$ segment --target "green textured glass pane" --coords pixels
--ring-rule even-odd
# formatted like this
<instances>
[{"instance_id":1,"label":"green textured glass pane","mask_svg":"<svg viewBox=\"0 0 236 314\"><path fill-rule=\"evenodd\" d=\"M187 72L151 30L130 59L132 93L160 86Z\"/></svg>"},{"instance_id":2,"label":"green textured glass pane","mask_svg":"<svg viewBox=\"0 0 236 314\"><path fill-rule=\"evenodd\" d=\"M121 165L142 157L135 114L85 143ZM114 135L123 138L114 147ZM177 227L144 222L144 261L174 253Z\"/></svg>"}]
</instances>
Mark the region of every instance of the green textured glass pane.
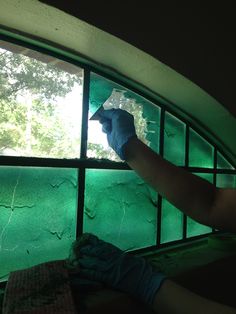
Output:
<instances>
[{"instance_id":1,"label":"green textured glass pane","mask_svg":"<svg viewBox=\"0 0 236 314\"><path fill-rule=\"evenodd\" d=\"M212 228L205 225L203 225L188 217L187 220L187 237L192 237L205 234L210 233L212 232Z\"/></svg>"},{"instance_id":2,"label":"green textured glass pane","mask_svg":"<svg viewBox=\"0 0 236 314\"><path fill-rule=\"evenodd\" d=\"M0 278L15 270L25 268L47 261L66 258L71 244L75 238L76 222L77 194L78 187L77 182L77 170L73 169L54 168L16 167L0 167L0 180L1 184L0 189Z\"/></svg>"},{"instance_id":3,"label":"green textured glass pane","mask_svg":"<svg viewBox=\"0 0 236 314\"><path fill-rule=\"evenodd\" d=\"M172 115L166 112L165 117L164 138L164 158L177 165L179 165L183 166L185 163L185 124L178 119L176 118Z\"/></svg>"},{"instance_id":4,"label":"green textured glass pane","mask_svg":"<svg viewBox=\"0 0 236 314\"><path fill-rule=\"evenodd\" d=\"M201 235L212 232L212 228L199 223L189 217L187 217L187 237L191 237ZM213 181L213 174L205 173L201 173L203 174L195 174L197 175L212 183Z\"/></svg>"},{"instance_id":5,"label":"green textured glass pane","mask_svg":"<svg viewBox=\"0 0 236 314\"><path fill-rule=\"evenodd\" d=\"M213 148L210 144L194 131L190 128L189 137L190 135L189 142L189 166L192 167L200 167L213 168L214 163L213 160Z\"/></svg>"},{"instance_id":6,"label":"green textured glass pane","mask_svg":"<svg viewBox=\"0 0 236 314\"><path fill-rule=\"evenodd\" d=\"M94 114L107 100L111 95L113 91L113 89L119 89L120 86L114 82L94 73L91 72L90 77L90 81L89 102L89 111L90 115Z\"/></svg>"},{"instance_id":7,"label":"green textured glass pane","mask_svg":"<svg viewBox=\"0 0 236 314\"><path fill-rule=\"evenodd\" d=\"M183 233L183 215L181 211L167 201L167 200L163 199L162 202L162 207L161 228L161 243L164 243L178 240L182 239Z\"/></svg>"},{"instance_id":8,"label":"green textured glass pane","mask_svg":"<svg viewBox=\"0 0 236 314\"><path fill-rule=\"evenodd\" d=\"M213 174L211 173L193 173L196 175L210 182L211 183L213 183Z\"/></svg>"},{"instance_id":9,"label":"green textured glass pane","mask_svg":"<svg viewBox=\"0 0 236 314\"><path fill-rule=\"evenodd\" d=\"M157 106L149 102L144 102L143 100L143 117L146 121L145 138L149 147L156 152L159 153L159 145L160 125L160 119L161 111L160 107ZM145 142L143 138L141 140Z\"/></svg>"},{"instance_id":10,"label":"green textured glass pane","mask_svg":"<svg viewBox=\"0 0 236 314\"><path fill-rule=\"evenodd\" d=\"M133 115L137 134L140 139L156 151L158 151L159 146L160 108L137 94L129 90L124 87L91 72L89 111L89 116L91 116L102 104L105 109L119 108L127 111ZM95 120L88 120L88 143L87 156L93 158L104 158L116 161L120 161L119 157L116 154L108 145L106 135L102 131L101 124Z\"/></svg>"},{"instance_id":11,"label":"green textured glass pane","mask_svg":"<svg viewBox=\"0 0 236 314\"><path fill-rule=\"evenodd\" d=\"M234 167L221 155L218 151L217 156L217 168L220 169L234 169Z\"/></svg>"},{"instance_id":12,"label":"green textured glass pane","mask_svg":"<svg viewBox=\"0 0 236 314\"><path fill-rule=\"evenodd\" d=\"M104 240L112 243L125 250L131 250L151 246L156 244L156 237L157 215L156 205L157 201L157 193L155 192L132 171L110 170L99 170L87 169L86 174L85 203L84 216L84 232L90 232L95 234Z\"/></svg>"},{"instance_id":13,"label":"green textured glass pane","mask_svg":"<svg viewBox=\"0 0 236 314\"><path fill-rule=\"evenodd\" d=\"M236 188L236 175L226 174L217 174L216 179L216 183L217 187L228 188Z\"/></svg>"},{"instance_id":14,"label":"green textured glass pane","mask_svg":"<svg viewBox=\"0 0 236 314\"><path fill-rule=\"evenodd\" d=\"M0 116L0 155L20 156L54 158L80 158L81 119L82 113L83 70L79 67L47 55L22 47L1 41L0 47L1 61L0 71L1 83Z\"/></svg>"}]
</instances>

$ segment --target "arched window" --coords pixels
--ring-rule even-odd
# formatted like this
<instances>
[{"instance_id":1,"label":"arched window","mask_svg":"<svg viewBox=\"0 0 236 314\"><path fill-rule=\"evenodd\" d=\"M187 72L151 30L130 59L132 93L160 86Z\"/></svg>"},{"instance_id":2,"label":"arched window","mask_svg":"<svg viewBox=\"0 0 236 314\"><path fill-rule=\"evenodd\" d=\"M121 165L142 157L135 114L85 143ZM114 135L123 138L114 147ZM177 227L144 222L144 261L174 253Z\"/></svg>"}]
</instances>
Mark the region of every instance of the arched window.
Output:
<instances>
[{"instance_id":1,"label":"arched window","mask_svg":"<svg viewBox=\"0 0 236 314\"><path fill-rule=\"evenodd\" d=\"M102 105L106 108L122 108L134 114L137 135L155 151L174 164L200 176L218 186L236 187L234 167L214 144L203 137L199 132L161 102L148 98L137 89L132 88L88 66L46 51L42 53L21 43L15 44L1 40L0 47L0 166L0 278L5 276L11 271L49 260L66 258L72 241L83 232L91 232L125 250L147 250L183 242L200 237L215 231L188 218L158 194L140 178L108 147L105 136L101 131L101 127L97 121L89 120L90 116Z\"/></svg>"}]
</instances>

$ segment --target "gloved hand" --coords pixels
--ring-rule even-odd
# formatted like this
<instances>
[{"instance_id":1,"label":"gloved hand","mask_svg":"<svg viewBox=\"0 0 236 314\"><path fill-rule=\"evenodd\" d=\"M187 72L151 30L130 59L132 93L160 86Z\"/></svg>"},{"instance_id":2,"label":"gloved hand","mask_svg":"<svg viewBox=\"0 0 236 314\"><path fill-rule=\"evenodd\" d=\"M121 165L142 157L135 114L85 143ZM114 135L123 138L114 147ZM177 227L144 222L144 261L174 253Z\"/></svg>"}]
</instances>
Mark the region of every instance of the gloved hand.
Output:
<instances>
[{"instance_id":1,"label":"gloved hand","mask_svg":"<svg viewBox=\"0 0 236 314\"><path fill-rule=\"evenodd\" d=\"M85 234L80 239L77 248L77 252L75 255L79 256L80 274L91 280L102 282L108 286L121 291L126 292L135 297L150 305L152 305L155 296L162 282L166 277L161 273L153 271L151 265L143 258L135 256L124 252L115 246L99 239L95 236L90 234Z\"/></svg>"},{"instance_id":2,"label":"gloved hand","mask_svg":"<svg viewBox=\"0 0 236 314\"><path fill-rule=\"evenodd\" d=\"M131 138L137 137L135 130L134 121L134 117L126 111L119 109L112 109L106 110L101 111L99 120L102 125L102 130L107 134L108 144L112 147L122 160L126 160L125 159L124 147Z\"/></svg>"}]
</instances>

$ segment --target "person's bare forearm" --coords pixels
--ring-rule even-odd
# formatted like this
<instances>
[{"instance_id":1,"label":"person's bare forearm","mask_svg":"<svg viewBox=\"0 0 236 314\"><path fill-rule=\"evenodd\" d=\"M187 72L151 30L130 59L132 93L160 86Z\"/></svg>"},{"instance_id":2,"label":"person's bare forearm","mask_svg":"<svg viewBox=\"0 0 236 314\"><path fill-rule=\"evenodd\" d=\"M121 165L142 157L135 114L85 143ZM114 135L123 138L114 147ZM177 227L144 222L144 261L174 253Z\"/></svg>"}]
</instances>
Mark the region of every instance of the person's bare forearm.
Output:
<instances>
[{"instance_id":1,"label":"person's bare forearm","mask_svg":"<svg viewBox=\"0 0 236 314\"><path fill-rule=\"evenodd\" d=\"M210 225L209 216L212 206L213 206L217 189L211 184L205 180L194 175L180 168L175 166L162 158L139 140L133 137L128 143L125 148L126 160L130 167L136 171L142 178L152 186L155 190L178 208L194 219L204 224Z\"/></svg>"},{"instance_id":2,"label":"person's bare forearm","mask_svg":"<svg viewBox=\"0 0 236 314\"><path fill-rule=\"evenodd\" d=\"M165 280L156 295L154 301L153 306L153 310L158 313L167 314L200 314L236 314L236 309L230 307L207 299L200 296L182 287L170 280Z\"/></svg>"}]
</instances>

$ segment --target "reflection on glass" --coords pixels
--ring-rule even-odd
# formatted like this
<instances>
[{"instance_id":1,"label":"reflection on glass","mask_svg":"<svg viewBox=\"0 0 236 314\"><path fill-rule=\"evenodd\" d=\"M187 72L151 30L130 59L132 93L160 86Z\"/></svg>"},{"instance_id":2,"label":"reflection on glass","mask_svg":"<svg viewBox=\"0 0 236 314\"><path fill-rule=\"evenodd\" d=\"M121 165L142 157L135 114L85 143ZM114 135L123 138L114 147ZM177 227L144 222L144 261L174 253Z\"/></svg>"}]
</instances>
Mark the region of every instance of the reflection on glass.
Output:
<instances>
[{"instance_id":1,"label":"reflection on glass","mask_svg":"<svg viewBox=\"0 0 236 314\"><path fill-rule=\"evenodd\" d=\"M80 68L50 56L45 55L35 51L1 41L0 46L1 61L0 72L1 81L0 100L0 155L61 158L80 158L80 144L82 97L83 70Z\"/></svg>"},{"instance_id":2,"label":"reflection on glass","mask_svg":"<svg viewBox=\"0 0 236 314\"><path fill-rule=\"evenodd\" d=\"M189 142L189 166L192 167L200 167L213 168L214 163L213 160L213 148L210 144L194 131L190 128L189 137L190 135Z\"/></svg>"},{"instance_id":3,"label":"reflection on glass","mask_svg":"<svg viewBox=\"0 0 236 314\"><path fill-rule=\"evenodd\" d=\"M0 181L5 183L0 185L0 278L15 270L29 267L47 261L66 258L71 244L75 238L76 222L77 194L78 187L77 180L77 169L52 168L18 167L0 167Z\"/></svg>"},{"instance_id":4,"label":"reflection on glass","mask_svg":"<svg viewBox=\"0 0 236 314\"><path fill-rule=\"evenodd\" d=\"M166 112L165 116L164 137L164 158L177 165L183 166L185 163L185 124L178 119L176 118L172 115Z\"/></svg>"},{"instance_id":5,"label":"reflection on glass","mask_svg":"<svg viewBox=\"0 0 236 314\"><path fill-rule=\"evenodd\" d=\"M166 200L164 198L162 201L162 208L161 229L161 243L165 243L167 242L174 241L182 239L183 233L183 216L182 212L175 207Z\"/></svg>"},{"instance_id":6,"label":"reflection on glass","mask_svg":"<svg viewBox=\"0 0 236 314\"><path fill-rule=\"evenodd\" d=\"M191 237L200 235L212 232L212 228L208 226L203 225L197 222L189 217L187 217L187 237ZM212 183L213 181L213 174L203 173L201 174L195 174L202 178Z\"/></svg>"},{"instance_id":7,"label":"reflection on glass","mask_svg":"<svg viewBox=\"0 0 236 314\"><path fill-rule=\"evenodd\" d=\"M92 232L104 240L112 243L125 250L132 250L150 246L156 244L157 212L156 208L157 198L157 194L143 181L132 171L110 170L99 170L87 169L86 174L85 205L84 212L84 232Z\"/></svg>"},{"instance_id":8,"label":"reflection on glass","mask_svg":"<svg viewBox=\"0 0 236 314\"><path fill-rule=\"evenodd\" d=\"M217 168L220 169L234 169L234 167L221 155L218 151L217 156Z\"/></svg>"},{"instance_id":9,"label":"reflection on glass","mask_svg":"<svg viewBox=\"0 0 236 314\"><path fill-rule=\"evenodd\" d=\"M130 91L124 87L91 72L91 75L89 109L89 118L102 104L105 109L111 109L113 108L126 110L134 116L134 121L138 137L145 143L157 151L159 146L160 108L135 93ZM120 161L119 157L116 154L108 145L106 135L102 132L102 128L98 121L89 120L88 125L88 147L87 156L94 158L106 158L115 161Z\"/></svg>"}]
</instances>

